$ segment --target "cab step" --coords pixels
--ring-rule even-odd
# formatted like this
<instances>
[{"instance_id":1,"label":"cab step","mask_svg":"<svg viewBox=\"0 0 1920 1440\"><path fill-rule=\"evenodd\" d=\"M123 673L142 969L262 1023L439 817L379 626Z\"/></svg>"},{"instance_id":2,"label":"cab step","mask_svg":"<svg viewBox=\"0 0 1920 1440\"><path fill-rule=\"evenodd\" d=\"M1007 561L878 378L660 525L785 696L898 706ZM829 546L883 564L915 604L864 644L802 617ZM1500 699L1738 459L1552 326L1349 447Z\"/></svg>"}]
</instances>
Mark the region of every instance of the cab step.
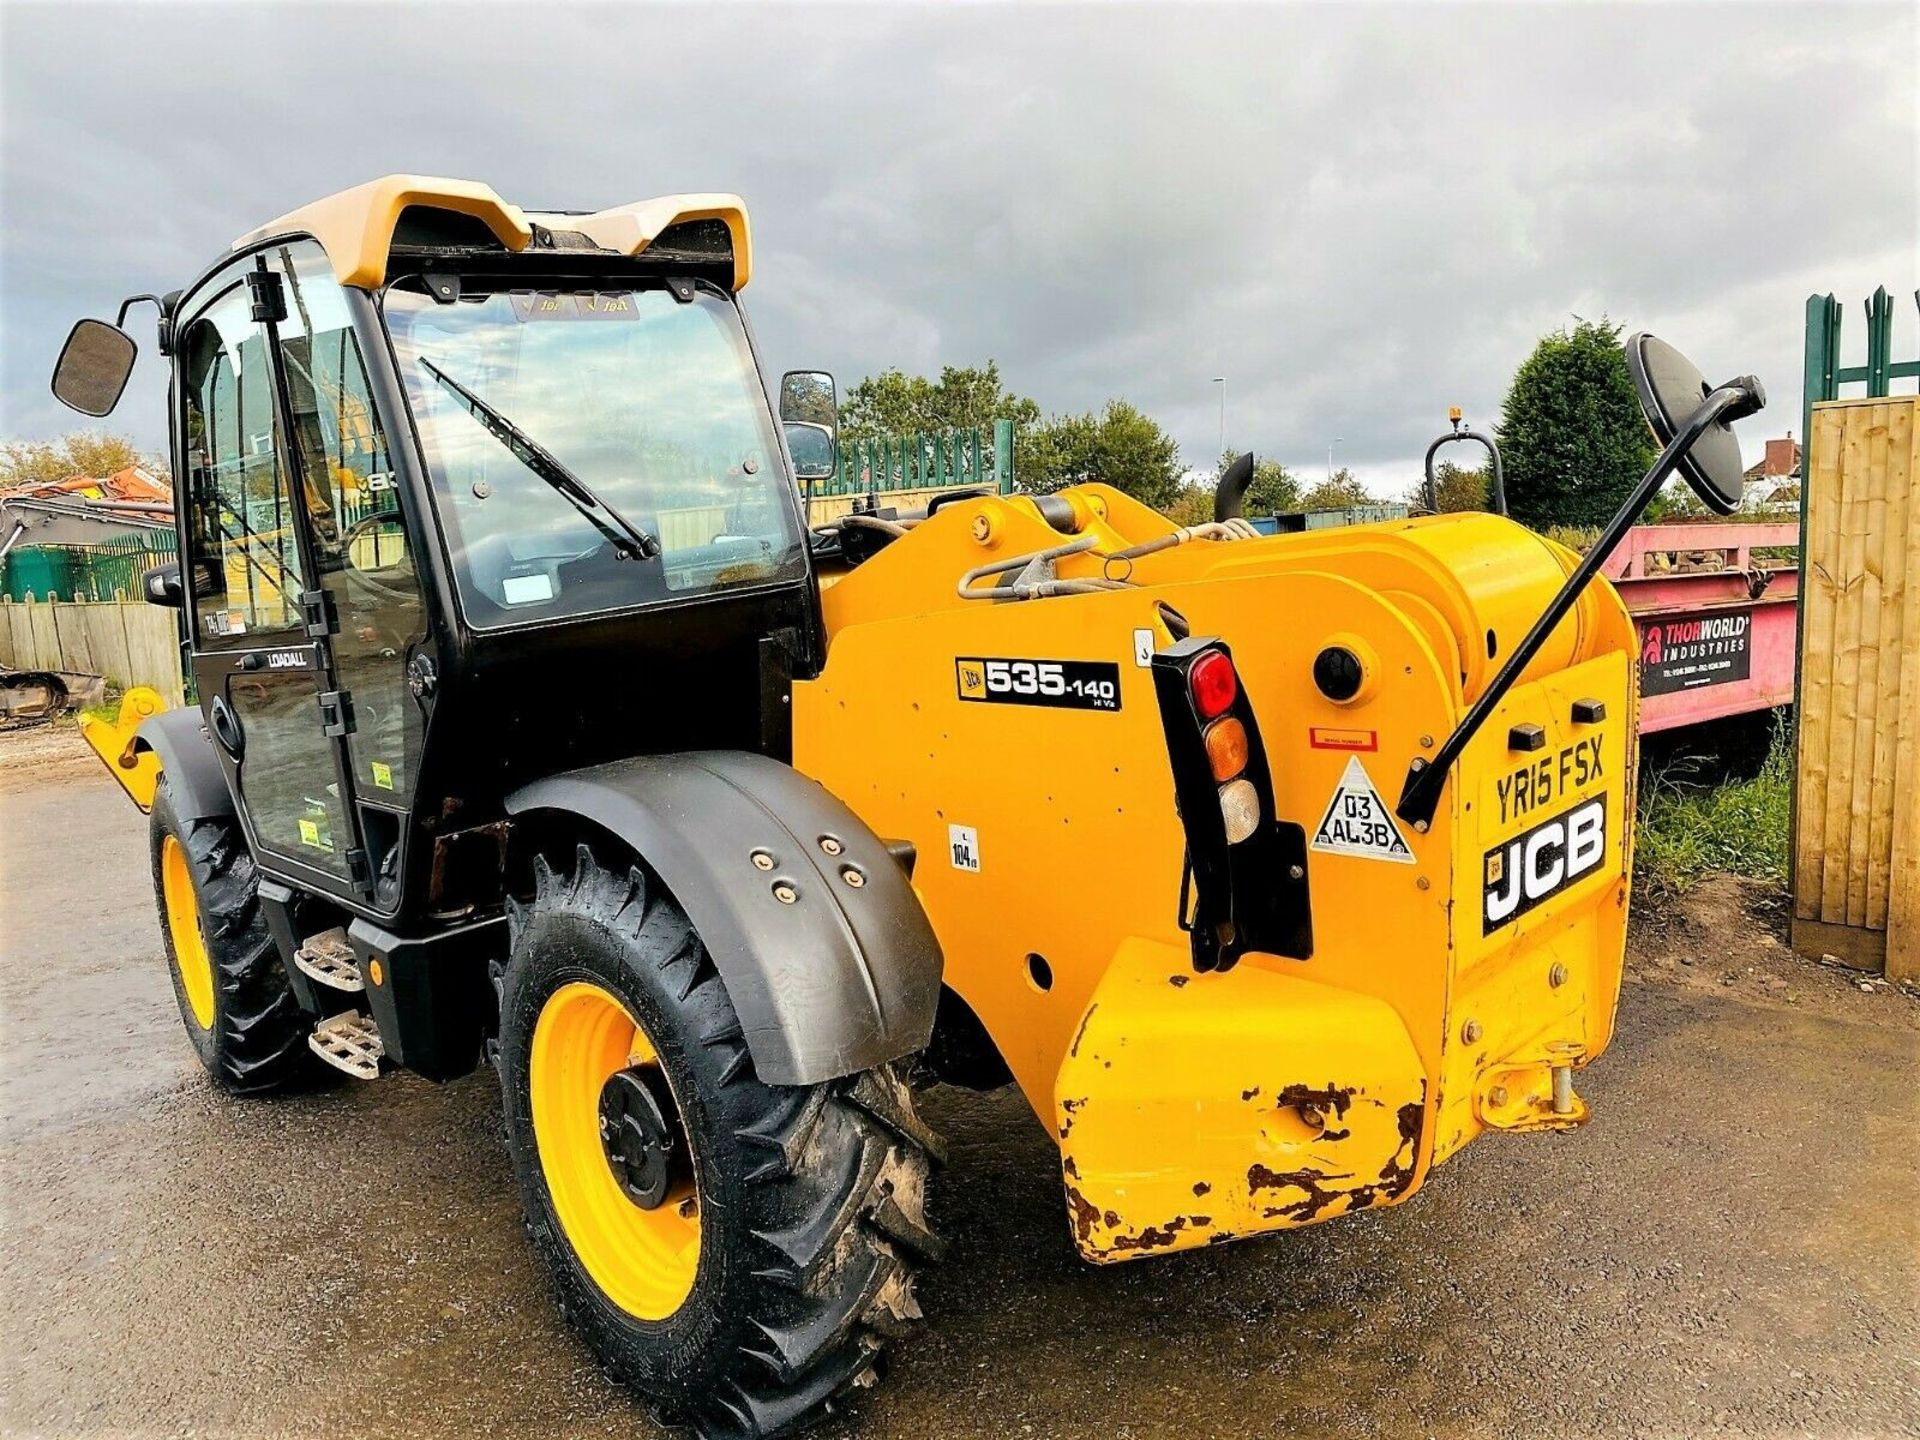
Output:
<instances>
[{"instance_id":1,"label":"cab step","mask_svg":"<svg viewBox=\"0 0 1920 1440\"><path fill-rule=\"evenodd\" d=\"M339 991L355 993L364 991L364 983L356 958L343 928L336 927L310 937L294 953L294 963L301 972L318 983Z\"/></svg>"},{"instance_id":2,"label":"cab step","mask_svg":"<svg viewBox=\"0 0 1920 1440\"><path fill-rule=\"evenodd\" d=\"M346 1011L318 1022L308 1039L309 1047L326 1063L356 1079L371 1081L379 1078L384 1046L375 1019L358 1011Z\"/></svg>"}]
</instances>

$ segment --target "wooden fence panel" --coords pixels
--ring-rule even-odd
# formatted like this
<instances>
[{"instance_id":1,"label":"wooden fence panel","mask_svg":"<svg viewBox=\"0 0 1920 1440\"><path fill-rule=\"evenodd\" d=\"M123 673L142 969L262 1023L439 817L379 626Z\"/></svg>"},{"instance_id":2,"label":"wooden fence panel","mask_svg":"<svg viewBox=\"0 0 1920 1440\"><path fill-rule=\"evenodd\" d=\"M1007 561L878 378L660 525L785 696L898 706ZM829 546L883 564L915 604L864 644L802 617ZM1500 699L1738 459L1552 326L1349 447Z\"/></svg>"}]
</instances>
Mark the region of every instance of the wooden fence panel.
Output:
<instances>
[{"instance_id":1,"label":"wooden fence panel","mask_svg":"<svg viewBox=\"0 0 1920 1440\"><path fill-rule=\"evenodd\" d=\"M1800 612L1800 698L1793 868L1795 945L1903 977L1920 977L1920 723L1920 499L1912 491L1920 476L1920 397L1835 401L1815 407L1807 454L1806 538Z\"/></svg>"},{"instance_id":2,"label":"wooden fence panel","mask_svg":"<svg viewBox=\"0 0 1920 1440\"><path fill-rule=\"evenodd\" d=\"M102 675L116 688L149 685L177 705L184 701L174 612L136 599L102 602L13 602L0 598L0 665L16 669L40 669Z\"/></svg>"}]
</instances>

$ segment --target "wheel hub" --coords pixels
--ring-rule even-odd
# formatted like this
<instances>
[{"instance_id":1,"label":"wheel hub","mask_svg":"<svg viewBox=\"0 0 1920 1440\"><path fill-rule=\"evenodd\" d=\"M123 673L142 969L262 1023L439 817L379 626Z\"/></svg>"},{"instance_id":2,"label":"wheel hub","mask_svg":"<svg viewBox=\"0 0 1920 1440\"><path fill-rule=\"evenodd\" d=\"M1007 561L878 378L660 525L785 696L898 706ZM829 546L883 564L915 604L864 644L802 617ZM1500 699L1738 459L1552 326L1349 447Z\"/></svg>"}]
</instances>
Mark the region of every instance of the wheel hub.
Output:
<instances>
[{"instance_id":1,"label":"wheel hub","mask_svg":"<svg viewBox=\"0 0 1920 1440\"><path fill-rule=\"evenodd\" d=\"M649 1064L622 1069L609 1076L600 1091L598 1128L607 1162L623 1193L639 1208L656 1209L691 1176L690 1158L677 1110L659 1067Z\"/></svg>"}]
</instances>

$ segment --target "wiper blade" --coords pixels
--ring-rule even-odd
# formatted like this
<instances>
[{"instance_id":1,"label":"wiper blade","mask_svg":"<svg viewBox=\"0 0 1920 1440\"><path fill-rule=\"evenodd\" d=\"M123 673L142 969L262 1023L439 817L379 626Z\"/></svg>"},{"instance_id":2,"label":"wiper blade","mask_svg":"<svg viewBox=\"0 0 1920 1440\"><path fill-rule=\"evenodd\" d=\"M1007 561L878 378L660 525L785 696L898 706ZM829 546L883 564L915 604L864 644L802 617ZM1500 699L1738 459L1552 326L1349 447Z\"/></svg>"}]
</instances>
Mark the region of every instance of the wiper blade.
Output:
<instances>
[{"instance_id":1,"label":"wiper blade","mask_svg":"<svg viewBox=\"0 0 1920 1440\"><path fill-rule=\"evenodd\" d=\"M646 560L661 554L660 540L638 527L598 495L589 485L501 412L424 357L419 362L445 389L458 398L484 429L525 466L573 504L576 509L621 551Z\"/></svg>"}]
</instances>

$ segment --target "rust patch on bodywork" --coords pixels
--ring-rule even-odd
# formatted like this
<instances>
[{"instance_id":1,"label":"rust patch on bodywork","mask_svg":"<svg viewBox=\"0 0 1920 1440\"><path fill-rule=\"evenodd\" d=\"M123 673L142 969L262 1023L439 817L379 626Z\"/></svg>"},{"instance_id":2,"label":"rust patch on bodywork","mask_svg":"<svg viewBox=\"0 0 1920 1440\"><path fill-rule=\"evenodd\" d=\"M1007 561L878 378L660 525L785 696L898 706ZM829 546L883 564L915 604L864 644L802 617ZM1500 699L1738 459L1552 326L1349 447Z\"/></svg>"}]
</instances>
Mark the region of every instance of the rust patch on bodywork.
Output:
<instances>
[{"instance_id":1,"label":"rust patch on bodywork","mask_svg":"<svg viewBox=\"0 0 1920 1440\"><path fill-rule=\"evenodd\" d=\"M1177 974L1169 977L1169 983L1176 988L1184 988L1189 982L1192 977L1185 975L1179 975Z\"/></svg>"},{"instance_id":2,"label":"rust patch on bodywork","mask_svg":"<svg viewBox=\"0 0 1920 1440\"><path fill-rule=\"evenodd\" d=\"M1085 1249L1101 1216L1098 1208L1086 1200L1077 1187L1067 1183L1064 1187L1069 1206L1071 1219L1079 1245Z\"/></svg>"},{"instance_id":3,"label":"rust patch on bodywork","mask_svg":"<svg viewBox=\"0 0 1920 1440\"><path fill-rule=\"evenodd\" d=\"M1192 1187L1193 1192L1196 1197L1204 1196L1210 1192L1212 1187L1208 1182L1201 1181L1195 1183Z\"/></svg>"},{"instance_id":4,"label":"rust patch on bodywork","mask_svg":"<svg viewBox=\"0 0 1920 1440\"><path fill-rule=\"evenodd\" d=\"M1132 1251L1143 1251L1166 1248L1172 1245L1178 1232L1186 1228L1188 1222L1185 1216L1175 1216L1163 1226L1146 1228L1136 1235L1116 1235L1108 1242L1108 1250L1113 1253Z\"/></svg>"},{"instance_id":5,"label":"rust patch on bodywork","mask_svg":"<svg viewBox=\"0 0 1920 1440\"><path fill-rule=\"evenodd\" d=\"M1358 1086L1341 1087L1330 1083L1322 1087L1314 1087L1303 1084L1292 1084L1280 1091L1275 1102L1282 1107L1290 1106L1299 1109L1314 1109L1344 1119Z\"/></svg>"},{"instance_id":6,"label":"rust patch on bodywork","mask_svg":"<svg viewBox=\"0 0 1920 1440\"><path fill-rule=\"evenodd\" d=\"M1263 1214L1269 1218L1285 1217L1304 1223L1313 1221L1323 1209L1348 1195L1349 1191L1328 1189L1325 1182L1353 1178L1346 1174L1327 1174L1310 1169L1277 1173L1257 1163L1249 1167L1247 1174L1250 1191L1255 1194L1264 1189L1300 1189L1304 1198L1289 1205L1265 1207Z\"/></svg>"}]
</instances>

